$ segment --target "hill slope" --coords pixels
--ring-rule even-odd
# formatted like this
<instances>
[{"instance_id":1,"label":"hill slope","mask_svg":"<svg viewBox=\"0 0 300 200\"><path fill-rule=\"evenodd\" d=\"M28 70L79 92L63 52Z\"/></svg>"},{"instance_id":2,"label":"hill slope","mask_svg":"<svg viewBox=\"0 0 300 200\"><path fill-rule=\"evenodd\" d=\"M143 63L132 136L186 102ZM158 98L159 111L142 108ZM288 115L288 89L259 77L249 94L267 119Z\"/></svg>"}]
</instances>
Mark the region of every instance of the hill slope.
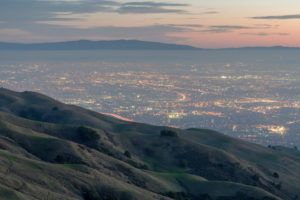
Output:
<instances>
[{"instance_id":1,"label":"hill slope","mask_svg":"<svg viewBox=\"0 0 300 200\"><path fill-rule=\"evenodd\" d=\"M295 200L300 196L300 151L278 147L267 148L228 137L214 131L198 129L183 130L122 121L111 117L77 107L61 103L43 95L32 92L15 92L0 88L0 199L52 200L56 199L105 200L138 200L142 199L156 200L183 199L187 200L210 199L224 200L229 199L241 200L245 199L258 200Z\"/></svg>"}]
</instances>

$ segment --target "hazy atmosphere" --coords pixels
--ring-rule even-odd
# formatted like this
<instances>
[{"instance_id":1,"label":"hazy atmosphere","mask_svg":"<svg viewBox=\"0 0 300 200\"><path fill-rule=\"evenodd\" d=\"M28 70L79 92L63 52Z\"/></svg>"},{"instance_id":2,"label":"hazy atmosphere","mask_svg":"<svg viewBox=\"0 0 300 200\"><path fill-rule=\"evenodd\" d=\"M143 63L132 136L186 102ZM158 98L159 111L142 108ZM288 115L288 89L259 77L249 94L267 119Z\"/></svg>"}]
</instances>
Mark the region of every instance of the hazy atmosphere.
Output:
<instances>
[{"instance_id":1,"label":"hazy atmosphere","mask_svg":"<svg viewBox=\"0 0 300 200\"><path fill-rule=\"evenodd\" d=\"M0 35L1 41L20 42L36 42L59 41L85 39L96 40L131 39L166 42L193 45L198 47L213 48L249 46L273 46L277 45L288 46L300 46L300 30L299 26L300 14L299 10L300 4L299 0L256 0L248 1L228 0L224 1L218 0L194 0L178 1L172 0L150 1L101 0L100 0L1 0L0 15Z\"/></svg>"}]
</instances>

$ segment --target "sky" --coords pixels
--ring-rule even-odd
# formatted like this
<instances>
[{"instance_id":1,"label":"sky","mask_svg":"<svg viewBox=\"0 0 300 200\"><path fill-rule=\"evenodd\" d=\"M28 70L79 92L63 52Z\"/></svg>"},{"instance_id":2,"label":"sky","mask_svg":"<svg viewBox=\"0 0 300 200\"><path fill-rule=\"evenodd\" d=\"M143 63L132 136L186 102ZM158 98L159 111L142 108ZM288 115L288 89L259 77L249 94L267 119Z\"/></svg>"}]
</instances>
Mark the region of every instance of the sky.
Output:
<instances>
[{"instance_id":1,"label":"sky","mask_svg":"<svg viewBox=\"0 0 300 200\"><path fill-rule=\"evenodd\" d=\"M245 46L295 46L300 47L300 0L294 0L187 0L183 1L177 0L0 0L0 41L9 42L21 42L25 43L80 40L78 39L99 40L132 39L191 45L206 48L240 47Z\"/></svg>"}]
</instances>

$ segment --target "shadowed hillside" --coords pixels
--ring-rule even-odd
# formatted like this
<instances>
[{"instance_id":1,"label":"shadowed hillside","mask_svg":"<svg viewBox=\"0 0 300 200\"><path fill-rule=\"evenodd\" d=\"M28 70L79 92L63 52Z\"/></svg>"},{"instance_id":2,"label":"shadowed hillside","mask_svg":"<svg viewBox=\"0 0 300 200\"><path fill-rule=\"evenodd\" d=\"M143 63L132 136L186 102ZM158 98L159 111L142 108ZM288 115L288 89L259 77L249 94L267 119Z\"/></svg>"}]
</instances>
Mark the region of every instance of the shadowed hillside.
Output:
<instances>
[{"instance_id":1,"label":"shadowed hillside","mask_svg":"<svg viewBox=\"0 0 300 200\"><path fill-rule=\"evenodd\" d=\"M296 200L300 194L300 151L279 147L268 148L231 138L211 130L195 129L182 130L123 121L78 107L64 104L38 93L28 92L19 93L0 88L0 199L15 200L21 199L36 200L78 199L83 200L176 200L263 200Z\"/></svg>"}]
</instances>

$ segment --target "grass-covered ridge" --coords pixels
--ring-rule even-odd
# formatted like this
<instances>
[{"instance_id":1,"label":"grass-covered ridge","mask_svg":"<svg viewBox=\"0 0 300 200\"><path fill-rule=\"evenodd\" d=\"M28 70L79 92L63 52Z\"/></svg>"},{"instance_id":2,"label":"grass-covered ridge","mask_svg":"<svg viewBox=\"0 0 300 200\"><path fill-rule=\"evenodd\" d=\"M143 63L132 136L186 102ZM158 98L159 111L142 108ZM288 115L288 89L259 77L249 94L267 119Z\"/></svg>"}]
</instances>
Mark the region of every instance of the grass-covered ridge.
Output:
<instances>
[{"instance_id":1,"label":"grass-covered ridge","mask_svg":"<svg viewBox=\"0 0 300 200\"><path fill-rule=\"evenodd\" d=\"M269 148L235 139L210 130L198 129L183 130L166 127L160 127L131 122L127 122L74 106L64 104L38 93L28 92L19 93L0 88L0 199L51 200L57 199L84 200L163 200L174 199L183 200L214 199L218 200L233 199L269 200L273 199L294 200L300 196L300 154L297 150L280 147Z\"/></svg>"}]
</instances>

